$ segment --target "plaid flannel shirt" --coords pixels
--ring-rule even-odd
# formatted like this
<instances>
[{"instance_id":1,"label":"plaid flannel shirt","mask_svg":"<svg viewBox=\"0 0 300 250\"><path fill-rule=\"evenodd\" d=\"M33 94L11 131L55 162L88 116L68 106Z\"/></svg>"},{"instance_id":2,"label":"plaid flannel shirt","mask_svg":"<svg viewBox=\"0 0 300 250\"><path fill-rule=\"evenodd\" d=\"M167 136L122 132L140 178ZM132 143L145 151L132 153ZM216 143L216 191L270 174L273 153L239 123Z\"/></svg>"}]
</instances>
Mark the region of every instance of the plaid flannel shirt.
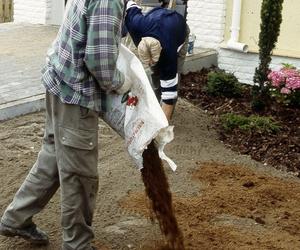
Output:
<instances>
[{"instance_id":1,"label":"plaid flannel shirt","mask_svg":"<svg viewBox=\"0 0 300 250\"><path fill-rule=\"evenodd\" d=\"M69 0L64 19L57 36L47 54L46 65L42 71L42 81L47 91L59 97L63 103L75 104L98 111L102 111L103 107L105 92L115 90L122 86L124 79L124 75L116 69L116 63L118 55L121 38L121 28L123 17L123 0Z\"/></svg>"}]
</instances>

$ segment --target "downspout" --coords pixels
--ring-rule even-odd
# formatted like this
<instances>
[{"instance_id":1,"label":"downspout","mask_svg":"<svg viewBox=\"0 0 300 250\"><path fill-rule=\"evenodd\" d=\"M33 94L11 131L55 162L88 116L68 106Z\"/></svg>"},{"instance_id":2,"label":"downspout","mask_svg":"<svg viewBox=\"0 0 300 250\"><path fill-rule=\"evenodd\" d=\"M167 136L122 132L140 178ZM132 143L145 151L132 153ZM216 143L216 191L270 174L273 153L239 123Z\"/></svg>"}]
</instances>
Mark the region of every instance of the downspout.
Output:
<instances>
[{"instance_id":1,"label":"downspout","mask_svg":"<svg viewBox=\"0 0 300 250\"><path fill-rule=\"evenodd\" d=\"M233 5L232 17L231 32L231 36L228 42L227 43L227 48L230 49L246 53L248 52L248 45L238 42L239 40L240 23L241 15L241 0L234 0Z\"/></svg>"}]
</instances>

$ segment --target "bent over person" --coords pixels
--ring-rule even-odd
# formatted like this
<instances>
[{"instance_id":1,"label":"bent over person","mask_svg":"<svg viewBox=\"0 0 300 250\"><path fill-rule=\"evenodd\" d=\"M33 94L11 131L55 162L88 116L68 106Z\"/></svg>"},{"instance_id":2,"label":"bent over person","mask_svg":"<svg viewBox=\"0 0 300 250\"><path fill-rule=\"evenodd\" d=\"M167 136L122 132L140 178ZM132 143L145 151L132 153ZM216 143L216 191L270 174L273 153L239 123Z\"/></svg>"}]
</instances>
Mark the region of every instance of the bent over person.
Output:
<instances>
[{"instance_id":1,"label":"bent over person","mask_svg":"<svg viewBox=\"0 0 300 250\"><path fill-rule=\"evenodd\" d=\"M184 17L175 11L161 7L157 7L151 10L147 13L143 15L141 8L133 1L128 1L126 7L125 26L138 50L138 54L141 61L145 64L151 67L154 73L152 77L153 82L155 82L158 75L160 84L157 96L162 103L162 108L168 120L170 121L174 110L178 95L177 88L179 79L178 68L178 57L183 55L183 61L186 53L187 24ZM165 5L163 0L162 2L163 6Z\"/></svg>"},{"instance_id":2,"label":"bent over person","mask_svg":"<svg viewBox=\"0 0 300 250\"><path fill-rule=\"evenodd\" d=\"M127 92L130 87L130 83L124 80L124 76L115 68L118 55L121 36L121 25L123 17L123 0L69 0L64 20L57 37L47 55L47 63L43 71L42 81L46 89L46 116L45 131L41 150L34 165L12 201L5 211L1 219L0 234L6 236L19 236L38 244L47 244L49 240L47 234L37 227L32 218L44 208L59 187L61 188L61 224L63 231L63 241L62 250L87 250L94 249L90 244L94 236L92 226L93 215L98 186L97 162L98 158L98 113L101 109L102 97L103 92L115 91L120 94Z\"/></svg>"}]
</instances>

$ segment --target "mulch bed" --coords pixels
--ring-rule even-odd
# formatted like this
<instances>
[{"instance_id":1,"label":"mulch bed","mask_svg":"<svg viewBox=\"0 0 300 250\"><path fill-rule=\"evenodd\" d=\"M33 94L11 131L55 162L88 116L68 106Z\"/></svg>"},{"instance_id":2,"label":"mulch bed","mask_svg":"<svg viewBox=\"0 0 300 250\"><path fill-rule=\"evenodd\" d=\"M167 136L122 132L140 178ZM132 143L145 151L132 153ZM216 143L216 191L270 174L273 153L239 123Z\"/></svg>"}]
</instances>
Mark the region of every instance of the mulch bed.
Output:
<instances>
[{"instance_id":1,"label":"mulch bed","mask_svg":"<svg viewBox=\"0 0 300 250\"><path fill-rule=\"evenodd\" d=\"M285 169L293 172L300 177L300 108L290 108L273 102L266 110L260 111L259 115L264 116L271 116L280 124L281 128L280 132L276 134L264 133L260 133L253 131L246 133L239 130L235 130L231 132L226 132L219 123L219 116L226 113L231 113L240 114L248 116L255 113L251 108L251 86L245 85L244 91L242 97L238 98L233 98L217 97L208 95L203 88L207 82L207 74L213 69L202 69L200 72L190 73L182 77L179 94L182 97L210 113L215 119L216 123L216 127L219 133L219 138L228 146L234 150L243 154L247 154L256 160L276 167Z\"/></svg>"}]
</instances>

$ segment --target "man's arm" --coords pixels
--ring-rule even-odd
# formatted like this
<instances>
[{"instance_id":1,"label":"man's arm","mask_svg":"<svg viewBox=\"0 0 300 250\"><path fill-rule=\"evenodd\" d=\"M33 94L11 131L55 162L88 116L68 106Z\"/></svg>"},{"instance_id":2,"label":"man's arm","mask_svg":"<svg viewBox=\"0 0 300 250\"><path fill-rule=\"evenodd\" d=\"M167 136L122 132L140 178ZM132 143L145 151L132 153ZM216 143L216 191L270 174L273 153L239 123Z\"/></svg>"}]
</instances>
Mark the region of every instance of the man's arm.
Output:
<instances>
[{"instance_id":1,"label":"man's arm","mask_svg":"<svg viewBox=\"0 0 300 250\"><path fill-rule=\"evenodd\" d=\"M133 1L131 0L127 2L126 9L126 13L125 20L126 28L128 29L129 33L135 33L142 34L153 25L153 21L146 17L142 12L142 9Z\"/></svg>"},{"instance_id":2,"label":"man's arm","mask_svg":"<svg viewBox=\"0 0 300 250\"><path fill-rule=\"evenodd\" d=\"M124 81L124 76L116 67L116 62L118 57L121 35L121 25L123 17L123 0L91 0L87 10L86 19L87 17L87 40L84 60L87 68L99 84L101 88L107 91L111 91L120 88Z\"/></svg>"}]
</instances>

